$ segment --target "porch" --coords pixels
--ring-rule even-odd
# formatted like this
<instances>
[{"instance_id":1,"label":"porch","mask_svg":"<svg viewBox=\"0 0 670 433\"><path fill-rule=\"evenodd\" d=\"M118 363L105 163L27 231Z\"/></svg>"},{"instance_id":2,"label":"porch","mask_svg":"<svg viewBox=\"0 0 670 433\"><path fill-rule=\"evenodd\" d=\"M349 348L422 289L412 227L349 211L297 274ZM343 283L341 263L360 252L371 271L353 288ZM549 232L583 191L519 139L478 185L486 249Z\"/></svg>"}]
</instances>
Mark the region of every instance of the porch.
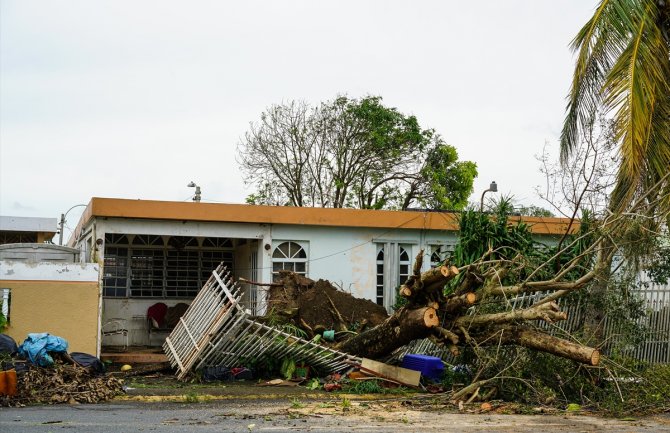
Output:
<instances>
[{"instance_id":1,"label":"porch","mask_svg":"<svg viewBox=\"0 0 670 433\"><path fill-rule=\"evenodd\" d=\"M216 267L223 262L235 279L242 277L254 281L258 278L260 247L260 239L202 236L183 236L119 233L108 233L104 236L102 281L101 352L104 359L127 359L131 362L143 362L132 359L147 359L151 362L158 362L154 352L162 353L161 346L178 318L173 316L169 322L162 317L148 317L148 310L157 306L168 312L178 309L183 313ZM255 313L258 305L257 287L244 283L242 305Z\"/></svg>"}]
</instances>

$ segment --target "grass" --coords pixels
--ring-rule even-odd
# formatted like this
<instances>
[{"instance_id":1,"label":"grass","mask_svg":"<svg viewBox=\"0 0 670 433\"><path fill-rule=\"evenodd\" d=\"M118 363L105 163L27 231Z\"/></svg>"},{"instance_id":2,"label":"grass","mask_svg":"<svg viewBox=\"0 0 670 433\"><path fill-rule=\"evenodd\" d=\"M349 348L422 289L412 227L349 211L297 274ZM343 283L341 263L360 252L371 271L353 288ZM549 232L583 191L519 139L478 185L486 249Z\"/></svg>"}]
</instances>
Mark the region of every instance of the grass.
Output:
<instances>
[{"instance_id":1,"label":"grass","mask_svg":"<svg viewBox=\"0 0 670 433\"><path fill-rule=\"evenodd\" d=\"M399 395L416 392L406 387L399 387L393 388L385 387L382 379L371 378L364 380L356 380L350 382L345 391L351 394L392 394Z\"/></svg>"},{"instance_id":2,"label":"grass","mask_svg":"<svg viewBox=\"0 0 670 433\"><path fill-rule=\"evenodd\" d=\"M184 402L187 403L199 403L200 401L200 396L194 392L190 392L184 395Z\"/></svg>"},{"instance_id":3,"label":"grass","mask_svg":"<svg viewBox=\"0 0 670 433\"><path fill-rule=\"evenodd\" d=\"M294 399L291 399L291 408L294 409L298 409L303 408L306 406L296 398L292 398Z\"/></svg>"}]
</instances>

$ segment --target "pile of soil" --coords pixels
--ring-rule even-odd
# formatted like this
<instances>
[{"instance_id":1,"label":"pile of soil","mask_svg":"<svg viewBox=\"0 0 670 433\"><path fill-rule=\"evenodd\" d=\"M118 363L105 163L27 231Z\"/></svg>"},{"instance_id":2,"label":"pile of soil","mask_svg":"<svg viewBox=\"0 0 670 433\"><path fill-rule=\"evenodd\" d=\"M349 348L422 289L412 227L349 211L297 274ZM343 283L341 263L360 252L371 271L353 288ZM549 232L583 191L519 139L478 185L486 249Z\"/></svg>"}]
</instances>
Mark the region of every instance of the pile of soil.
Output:
<instances>
[{"instance_id":1,"label":"pile of soil","mask_svg":"<svg viewBox=\"0 0 670 433\"><path fill-rule=\"evenodd\" d=\"M268 302L270 314L278 314L310 334L316 329L334 329L338 331L343 330L343 324L347 330L360 332L367 327L373 327L383 322L388 316L385 308L369 300L357 298L336 288L327 280L314 281L292 272L284 271L280 273L280 283L268 290Z\"/></svg>"},{"instance_id":2,"label":"pile of soil","mask_svg":"<svg viewBox=\"0 0 670 433\"><path fill-rule=\"evenodd\" d=\"M388 316L386 309L369 300L357 298L334 287L326 280L318 280L311 288L301 293L298 299L299 310L297 315L312 328L322 325L327 329L337 329L340 325L338 314L344 319L344 324L350 330L360 332L364 326L373 327L383 322Z\"/></svg>"}]
</instances>

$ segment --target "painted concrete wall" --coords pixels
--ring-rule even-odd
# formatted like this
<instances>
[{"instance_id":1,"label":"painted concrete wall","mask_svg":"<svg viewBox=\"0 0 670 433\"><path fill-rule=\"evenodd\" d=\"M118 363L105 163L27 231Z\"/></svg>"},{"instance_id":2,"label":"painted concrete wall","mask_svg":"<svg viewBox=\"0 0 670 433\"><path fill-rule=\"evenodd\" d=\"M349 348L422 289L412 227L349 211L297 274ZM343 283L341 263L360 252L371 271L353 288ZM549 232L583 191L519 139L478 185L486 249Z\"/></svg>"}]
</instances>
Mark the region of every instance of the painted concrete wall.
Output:
<instances>
[{"instance_id":1,"label":"painted concrete wall","mask_svg":"<svg viewBox=\"0 0 670 433\"><path fill-rule=\"evenodd\" d=\"M248 239L247 244L236 247L234 276L265 282L272 281L272 254L275 247L285 241L297 241L305 248L308 257L307 274L312 279L326 279L357 297L376 300L376 259L378 246L390 242L402 244L406 249L412 261L421 248L425 248L424 267L428 267L432 245L455 244L455 232L438 230L403 229L384 229L275 224L236 223L108 218L97 218L83 230L84 235L76 247L84 249L93 246L90 257L101 264L104 258L104 243L95 241L104 239L106 233L129 234L190 236L207 236ZM120 318L128 331L131 345L155 345L160 341L149 341L144 318L148 307L156 302L164 302L169 306L186 301L179 299L137 299L104 298L103 323ZM123 343L120 336L104 337L103 345L117 346ZM259 288L258 297L259 313L263 313L263 290ZM251 269L252 254L257 256L256 269ZM248 293L243 300L249 301ZM246 284L245 289L252 288Z\"/></svg>"},{"instance_id":2,"label":"painted concrete wall","mask_svg":"<svg viewBox=\"0 0 670 433\"><path fill-rule=\"evenodd\" d=\"M0 262L0 288L9 288L11 293L9 327L5 332L20 344L26 338L28 333L45 332L65 338L69 344L69 350L99 355L99 345L98 332L100 321L101 292L99 284L99 268L96 264L32 263L4 261Z\"/></svg>"},{"instance_id":3,"label":"painted concrete wall","mask_svg":"<svg viewBox=\"0 0 670 433\"><path fill-rule=\"evenodd\" d=\"M159 346L167 335L157 334L149 335L147 326L146 317L147 309L152 305L158 302L165 303L168 307L172 307L178 303L183 302L189 304L193 299L167 299L105 298L103 304L102 326L106 328L108 326L113 326L112 322L118 321L124 328L128 330L128 341L130 346ZM111 335L109 336L102 336L101 346L124 346L123 335Z\"/></svg>"},{"instance_id":4,"label":"painted concrete wall","mask_svg":"<svg viewBox=\"0 0 670 433\"><path fill-rule=\"evenodd\" d=\"M430 245L454 244L456 240L454 233L445 231L404 230L330 227L274 225L271 232L273 248L282 242L289 240L303 242L308 246L308 259L307 273L310 278L328 280L355 296L375 301L376 293L376 258L378 245L390 242L404 245L412 261L420 249L424 248L424 268L429 267ZM271 280L271 269L263 269L263 281ZM264 252L270 262L272 249Z\"/></svg>"}]
</instances>

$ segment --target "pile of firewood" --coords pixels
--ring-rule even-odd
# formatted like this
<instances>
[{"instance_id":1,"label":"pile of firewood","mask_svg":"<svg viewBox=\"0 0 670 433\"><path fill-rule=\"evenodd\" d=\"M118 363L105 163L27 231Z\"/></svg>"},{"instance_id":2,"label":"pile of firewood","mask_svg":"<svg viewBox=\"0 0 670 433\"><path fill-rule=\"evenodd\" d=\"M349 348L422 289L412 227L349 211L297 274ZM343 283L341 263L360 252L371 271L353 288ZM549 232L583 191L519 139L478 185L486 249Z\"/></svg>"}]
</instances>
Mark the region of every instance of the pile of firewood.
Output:
<instances>
[{"instance_id":1,"label":"pile of firewood","mask_svg":"<svg viewBox=\"0 0 670 433\"><path fill-rule=\"evenodd\" d=\"M29 404L88 403L97 403L111 399L122 392L122 381L109 375L96 375L88 369L75 364L58 361L52 366L47 368L33 366L28 370L18 375L16 396L0 396L0 406L20 406Z\"/></svg>"}]
</instances>

